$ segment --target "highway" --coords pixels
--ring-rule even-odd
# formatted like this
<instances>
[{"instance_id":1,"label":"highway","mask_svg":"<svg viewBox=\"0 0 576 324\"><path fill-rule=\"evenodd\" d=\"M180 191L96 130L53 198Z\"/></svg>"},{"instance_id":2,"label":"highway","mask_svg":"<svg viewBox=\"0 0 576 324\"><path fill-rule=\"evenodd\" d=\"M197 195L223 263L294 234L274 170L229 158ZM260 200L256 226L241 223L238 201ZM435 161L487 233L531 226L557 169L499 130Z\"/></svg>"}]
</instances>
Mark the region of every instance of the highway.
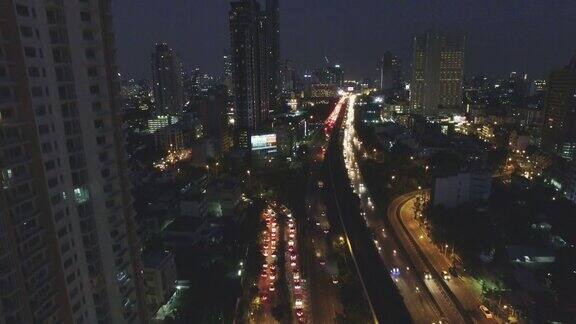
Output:
<instances>
[{"instance_id":1,"label":"highway","mask_svg":"<svg viewBox=\"0 0 576 324\"><path fill-rule=\"evenodd\" d=\"M328 235L331 228L326 216L325 210L326 210L320 190L317 185L317 177L311 177L307 190L307 201L308 203L306 225L303 230L304 236L301 241L306 245L303 252L303 265L310 279L311 307L314 319L322 323L329 323L334 322L337 315L342 312L342 306L340 300L338 283L334 282L328 266L335 262L330 257L334 251L329 241Z\"/></svg>"},{"instance_id":2,"label":"highway","mask_svg":"<svg viewBox=\"0 0 576 324\"><path fill-rule=\"evenodd\" d=\"M361 215L360 204L361 202L352 190L344 162L343 149L347 126L343 126L345 132L341 131L339 126L340 122L336 122L327 153L327 188L330 196L328 200L333 206L328 208L336 211L327 213L331 223L339 223L344 233L344 240L351 256L351 261L358 275L373 318L373 323L407 323L412 322L410 315L399 292L391 277L390 272L385 266L379 251L372 240L372 235ZM348 96L348 110L354 106L355 96ZM421 322L430 324L438 316L433 316Z\"/></svg>"},{"instance_id":3,"label":"highway","mask_svg":"<svg viewBox=\"0 0 576 324\"><path fill-rule=\"evenodd\" d=\"M398 239L383 220L378 208L371 199L369 190L365 187L356 157L361 144L357 138L354 128L354 99L352 99L344 121L343 152L343 157L345 161L347 175L354 192L358 197L360 201L361 214L367 227L371 230L371 239L390 275L393 279L414 322L419 323L448 322L463 322L462 318L452 307L442 307L445 303L438 303L432 295L438 295L440 290L432 283L424 281L424 272L407 254L402 245L398 244Z\"/></svg>"},{"instance_id":4,"label":"highway","mask_svg":"<svg viewBox=\"0 0 576 324\"><path fill-rule=\"evenodd\" d=\"M467 314L470 320L476 323L494 323L498 321L497 319L488 319L484 317L478 309L481 304L481 293L472 289L472 283L473 279L464 273L460 273L457 277L453 277L449 280L444 280L442 273L450 268L451 264L446 252L437 247L420 227L414 216L415 211L414 206L418 194L422 194L422 192L414 192L402 196L396 199L390 206L388 216L390 221L397 232L402 232L404 238L403 243L411 246L413 253L418 254L422 257L423 261L431 269L434 280L441 283L444 289L463 314Z\"/></svg>"},{"instance_id":5,"label":"highway","mask_svg":"<svg viewBox=\"0 0 576 324\"><path fill-rule=\"evenodd\" d=\"M363 180L358 158L364 155L364 150L354 128L354 97L352 97L343 124L344 133L342 144L347 175L353 190L360 200L361 214L367 227L371 230L372 240L401 294L414 322L421 323L489 323L493 321L485 318L478 309L481 297L471 289L471 278L462 277L445 280L443 272L450 268L449 261L426 237L420 238L421 232L414 217L414 205L417 193L410 193L397 198L389 205L386 211L382 212L371 198L370 193Z\"/></svg>"}]
</instances>

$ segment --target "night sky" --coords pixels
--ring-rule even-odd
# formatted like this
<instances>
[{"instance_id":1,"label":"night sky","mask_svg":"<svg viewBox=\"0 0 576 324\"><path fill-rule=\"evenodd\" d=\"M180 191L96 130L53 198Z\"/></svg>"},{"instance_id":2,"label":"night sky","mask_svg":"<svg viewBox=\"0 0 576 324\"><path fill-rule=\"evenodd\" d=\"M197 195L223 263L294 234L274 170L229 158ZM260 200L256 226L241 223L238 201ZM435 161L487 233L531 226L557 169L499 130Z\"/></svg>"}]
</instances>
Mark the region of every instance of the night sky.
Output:
<instances>
[{"instance_id":1,"label":"night sky","mask_svg":"<svg viewBox=\"0 0 576 324\"><path fill-rule=\"evenodd\" d=\"M360 77L374 74L378 56L388 49L404 60L404 75L409 76L411 53L411 40L414 35L432 29L443 31L461 31L467 36L467 76L481 73L496 76L504 75L511 71L527 72L531 77L543 77L552 69L565 65L576 51L576 0L281 0L281 57L291 59L300 71L318 66L326 55L333 63L341 63L349 76ZM228 35L229 0L113 0L120 70L127 76L150 78L150 53L156 41L166 42L179 53L187 70L197 67L208 73L219 74L222 70L222 55L229 46Z\"/></svg>"}]
</instances>

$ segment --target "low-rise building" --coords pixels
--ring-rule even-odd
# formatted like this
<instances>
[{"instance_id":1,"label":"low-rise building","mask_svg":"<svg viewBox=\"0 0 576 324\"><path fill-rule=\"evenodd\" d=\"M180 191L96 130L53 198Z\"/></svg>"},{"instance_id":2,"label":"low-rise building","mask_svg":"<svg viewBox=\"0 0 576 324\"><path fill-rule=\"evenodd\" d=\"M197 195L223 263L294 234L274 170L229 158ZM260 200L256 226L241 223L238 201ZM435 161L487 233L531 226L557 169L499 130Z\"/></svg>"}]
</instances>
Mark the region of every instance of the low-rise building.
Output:
<instances>
[{"instance_id":1,"label":"low-rise building","mask_svg":"<svg viewBox=\"0 0 576 324\"><path fill-rule=\"evenodd\" d=\"M242 192L239 183L233 179L218 179L211 182L208 188L208 201L214 205L217 205L216 209L221 211L221 215L215 215L217 216L230 217L236 215L240 205Z\"/></svg>"},{"instance_id":2,"label":"low-rise building","mask_svg":"<svg viewBox=\"0 0 576 324\"><path fill-rule=\"evenodd\" d=\"M201 193L186 193L180 201L180 212L181 216L188 217L198 218L202 219L206 217L208 213L208 202L205 194Z\"/></svg>"},{"instance_id":3,"label":"low-rise building","mask_svg":"<svg viewBox=\"0 0 576 324\"><path fill-rule=\"evenodd\" d=\"M544 247L525 246L517 245L510 245L505 247L507 257L509 262L518 264L527 265L549 264L555 262L555 254L553 249Z\"/></svg>"},{"instance_id":4,"label":"low-rise building","mask_svg":"<svg viewBox=\"0 0 576 324\"><path fill-rule=\"evenodd\" d=\"M203 127L199 121L194 119L190 121L181 122L158 129L154 134L155 140L157 147L165 151L176 151L187 148L190 148L195 141L197 141L203 137Z\"/></svg>"},{"instance_id":5,"label":"low-rise building","mask_svg":"<svg viewBox=\"0 0 576 324\"><path fill-rule=\"evenodd\" d=\"M448 208L454 208L460 206L465 203L482 201L488 199L491 192L492 176L490 172L480 171L482 172L460 172L448 175L438 176L435 179L432 194L432 205L437 206L442 205Z\"/></svg>"},{"instance_id":6,"label":"low-rise building","mask_svg":"<svg viewBox=\"0 0 576 324\"><path fill-rule=\"evenodd\" d=\"M517 153L521 153L525 152L527 148L531 143L531 138L528 134L524 134L513 131L510 136L509 145L510 149L514 152Z\"/></svg>"},{"instance_id":7,"label":"low-rise building","mask_svg":"<svg viewBox=\"0 0 576 324\"><path fill-rule=\"evenodd\" d=\"M335 85L331 84L327 84L317 83L319 84L315 84L311 85L311 92L310 97L314 99L336 98L338 95L338 87Z\"/></svg>"},{"instance_id":8,"label":"low-rise building","mask_svg":"<svg viewBox=\"0 0 576 324\"><path fill-rule=\"evenodd\" d=\"M157 249L153 249L144 252L142 256L145 286L145 298L149 315L154 316L161 306L167 303L175 292L177 276L173 254L167 250Z\"/></svg>"}]
</instances>

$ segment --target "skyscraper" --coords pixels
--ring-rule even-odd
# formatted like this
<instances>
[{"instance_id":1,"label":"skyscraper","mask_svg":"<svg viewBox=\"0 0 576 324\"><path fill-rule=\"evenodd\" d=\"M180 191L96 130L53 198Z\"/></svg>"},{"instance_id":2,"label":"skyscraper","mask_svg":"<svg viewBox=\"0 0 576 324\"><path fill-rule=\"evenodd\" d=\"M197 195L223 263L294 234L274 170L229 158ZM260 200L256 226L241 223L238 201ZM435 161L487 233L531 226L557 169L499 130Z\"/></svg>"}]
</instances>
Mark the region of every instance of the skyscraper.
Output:
<instances>
[{"instance_id":1,"label":"skyscraper","mask_svg":"<svg viewBox=\"0 0 576 324\"><path fill-rule=\"evenodd\" d=\"M206 95L200 102L198 111L200 119L202 123L204 134L216 144L216 147L220 153L228 152L232 146L227 114L228 102L228 97L227 88L220 84L209 89Z\"/></svg>"},{"instance_id":2,"label":"skyscraper","mask_svg":"<svg viewBox=\"0 0 576 324\"><path fill-rule=\"evenodd\" d=\"M458 109L462 103L462 88L464 69L464 50L465 38L462 36L427 34L415 37L413 44L413 70L410 99L412 108L429 116L437 115L440 109Z\"/></svg>"},{"instance_id":3,"label":"skyscraper","mask_svg":"<svg viewBox=\"0 0 576 324\"><path fill-rule=\"evenodd\" d=\"M231 47L233 68L232 69L234 84L233 90L235 98L236 126L236 139L240 148L249 148L249 137L254 133L260 131L267 123L269 118L270 106L274 91L271 91L271 75L278 75L270 72L273 53L276 49L276 45L267 45L273 39L278 39L268 32L270 26L276 26L268 16L261 11L259 3L254 0L244 0L231 3L231 9L229 14ZM275 5L278 1L271 1L269 6Z\"/></svg>"},{"instance_id":4,"label":"skyscraper","mask_svg":"<svg viewBox=\"0 0 576 324\"><path fill-rule=\"evenodd\" d=\"M133 323L145 321L139 242L137 238L124 152L118 74L116 69L110 0L88 1L25 1L3 0L0 4L0 159L1 184L0 191L0 323Z\"/></svg>"},{"instance_id":5,"label":"skyscraper","mask_svg":"<svg viewBox=\"0 0 576 324\"><path fill-rule=\"evenodd\" d=\"M342 86L344 82L344 72L340 64L331 65L327 59L326 65L321 68L317 69L314 73L319 83L336 86Z\"/></svg>"},{"instance_id":6,"label":"skyscraper","mask_svg":"<svg viewBox=\"0 0 576 324\"><path fill-rule=\"evenodd\" d=\"M266 6L263 19L267 53L265 55L266 59L270 97L270 106L271 110L278 110L280 102L281 85L280 78L280 40L279 17L279 0L266 0Z\"/></svg>"},{"instance_id":7,"label":"skyscraper","mask_svg":"<svg viewBox=\"0 0 576 324\"><path fill-rule=\"evenodd\" d=\"M544 108L544 115L542 131L542 147L552 151L569 160L576 160L576 55L571 61L569 65L560 70L554 71L550 74L546 83L546 90Z\"/></svg>"},{"instance_id":8,"label":"skyscraper","mask_svg":"<svg viewBox=\"0 0 576 324\"><path fill-rule=\"evenodd\" d=\"M224 55L223 54L224 70L223 78L223 83L227 88L229 93L232 94L233 83L232 62L231 56L228 54Z\"/></svg>"},{"instance_id":9,"label":"skyscraper","mask_svg":"<svg viewBox=\"0 0 576 324\"><path fill-rule=\"evenodd\" d=\"M387 51L383 56L380 61L379 67L380 77L380 89L387 92L392 91L396 91L401 90L402 86L401 69L401 61L398 57L394 56L391 52Z\"/></svg>"},{"instance_id":10,"label":"skyscraper","mask_svg":"<svg viewBox=\"0 0 576 324\"><path fill-rule=\"evenodd\" d=\"M156 110L156 114L163 115L179 116L182 112L185 103L184 90L184 84L182 63L176 54L166 43L155 44L155 49L151 56L153 86L153 90Z\"/></svg>"},{"instance_id":11,"label":"skyscraper","mask_svg":"<svg viewBox=\"0 0 576 324\"><path fill-rule=\"evenodd\" d=\"M295 89L296 74L293 66L290 60L285 60L283 65L281 69L281 79L282 91L283 95L286 95L294 91Z\"/></svg>"}]
</instances>

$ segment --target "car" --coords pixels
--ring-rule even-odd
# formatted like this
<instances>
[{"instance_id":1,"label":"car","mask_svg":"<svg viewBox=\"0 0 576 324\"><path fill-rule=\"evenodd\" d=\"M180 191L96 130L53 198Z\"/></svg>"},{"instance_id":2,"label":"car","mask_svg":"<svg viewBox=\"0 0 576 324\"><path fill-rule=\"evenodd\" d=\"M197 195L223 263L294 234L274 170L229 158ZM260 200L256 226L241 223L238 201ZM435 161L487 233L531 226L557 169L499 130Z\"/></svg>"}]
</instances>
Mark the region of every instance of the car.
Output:
<instances>
[{"instance_id":1,"label":"car","mask_svg":"<svg viewBox=\"0 0 576 324\"><path fill-rule=\"evenodd\" d=\"M480 310L484 315L487 319L492 319L493 317L493 315L489 309L484 305L480 305L479 308Z\"/></svg>"},{"instance_id":2,"label":"car","mask_svg":"<svg viewBox=\"0 0 576 324\"><path fill-rule=\"evenodd\" d=\"M449 281L451 278L450 274L445 270L443 271L442 272L442 273L444 280Z\"/></svg>"},{"instance_id":3,"label":"car","mask_svg":"<svg viewBox=\"0 0 576 324\"><path fill-rule=\"evenodd\" d=\"M432 279L432 275L429 273L425 273L424 278L428 280Z\"/></svg>"},{"instance_id":4,"label":"car","mask_svg":"<svg viewBox=\"0 0 576 324\"><path fill-rule=\"evenodd\" d=\"M456 269L456 267L451 267L449 270L450 274L454 277L458 277L458 273Z\"/></svg>"}]
</instances>

